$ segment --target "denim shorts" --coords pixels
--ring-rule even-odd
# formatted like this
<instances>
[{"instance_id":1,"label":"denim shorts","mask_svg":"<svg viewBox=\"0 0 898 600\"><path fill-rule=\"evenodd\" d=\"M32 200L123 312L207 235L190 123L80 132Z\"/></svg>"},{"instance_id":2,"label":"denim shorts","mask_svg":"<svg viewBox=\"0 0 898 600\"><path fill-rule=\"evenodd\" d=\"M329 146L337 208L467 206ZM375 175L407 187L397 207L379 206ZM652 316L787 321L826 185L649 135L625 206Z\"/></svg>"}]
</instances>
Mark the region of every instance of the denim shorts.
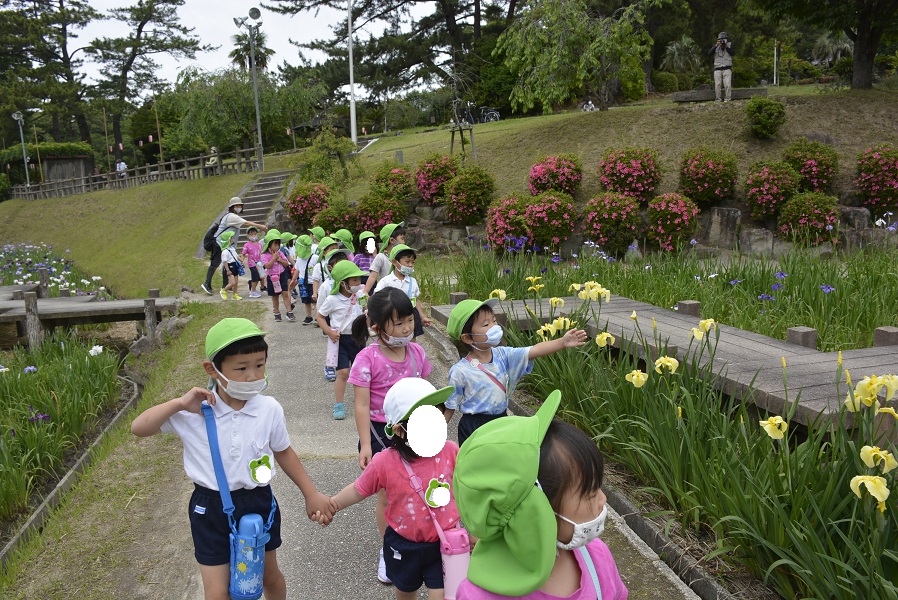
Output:
<instances>
[{"instance_id":1,"label":"denim shorts","mask_svg":"<svg viewBox=\"0 0 898 600\"><path fill-rule=\"evenodd\" d=\"M439 542L414 542L403 537L388 526L384 536L384 557L387 575L397 589L403 592L415 592L421 587L422 583L429 589L440 589L444 588L442 561Z\"/></svg>"}]
</instances>

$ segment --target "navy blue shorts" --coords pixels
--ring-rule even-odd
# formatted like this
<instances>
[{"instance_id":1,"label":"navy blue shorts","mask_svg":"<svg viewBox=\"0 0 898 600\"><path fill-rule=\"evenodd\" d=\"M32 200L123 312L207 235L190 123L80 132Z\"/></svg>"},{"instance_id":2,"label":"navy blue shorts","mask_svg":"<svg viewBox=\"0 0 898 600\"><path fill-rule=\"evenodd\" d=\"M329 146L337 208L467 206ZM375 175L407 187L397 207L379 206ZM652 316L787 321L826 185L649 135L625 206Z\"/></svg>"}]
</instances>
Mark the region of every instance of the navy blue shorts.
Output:
<instances>
[{"instance_id":1,"label":"navy blue shorts","mask_svg":"<svg viewBox=\"0 0 898 600\"><path fill-rule=\"evenodd\" d=\"M414 337L419 337L425 333L419 310L418 310L417 306L413 308L414 320Z\"/></svg>"},{"instance_id":2,"label":"navy blue shorts","mask_svg":"<svg viewBox=\"0 0 898 600\"><path fill-rule=\"evenodd\" d=\"M439 542L413 542L401 536L388 526L384 536L384 556L387 576L398 590L407 593L417 591L423 583L428 589L440 589L444 587L442 563Z\"/></svg>"},{"instance_id":3,"label":"navy blue shorts","mask_svg":"<svg viewBox=\"0 0 898 600\"><path fill-rule=\"evenodd\" d=\"M500 415L478 414L463 414L458 424L458 435L459 445L460 447L475 430L489 422L499 418L506 417L505 413Z\"/></svg>"},{"instance_id":4,"label":"navy blue shorts","mask_svg":"<svg viewBox=\"0 0 898 600\"><path fill-rule=\"evenodd\" d=\"M360 349L350 334L341 334L339 340L339 344L337 365L336 370L349 369L360 351Z\"/></svg>"},{"instance_id":5,"label":"navy blue shorts","mask_svg":"<svg viewBox=\"0 0 898 600\"><path fill-rule=\"evenodd\" d=\"M376 436L373 432L370 437L371 437L372 456L391 446L393 441L389 438L388 438L385 431L386 423L370 421L371 425L376 433ZM358 446L358 450L361 451L361 443L359 439Z\"/></svg>"},{"instance_id":6,"label":"navy blue shorts","mask_svg":"<svg viewBox=\"0 0 898 600\"><path fill-rule=\"evenodd\" d=\"M261 281L258 270L256 266L253 266L249 268L251 280L252 282L256 282Z\"/></svg>"},{"instance_id":7,"label":"navy blue shorts","mask_svg":"<svg viewBox=\"0 0 898 600\"><path fill-rule=\"evenodd\" d=\"M281 286L282 293L288 291L290 276L286 270L281 273L279 278ZM272 282L271 276L267 274L266 279L266 289L268 296L275 296L279 295L274 292L274 288Z\"/></svg>"},{"instance_id":8,"label":"navy blue shorts","mask_svg":"<svg viewBox=\"0 0 898 600\"><path fill-rule=\"evenodd\" d=\"M199 564L212 566L230 563L230 547L229 534L231 533L227 517L223 511L220 492L196 485L189 503L189 518L195 550L195 558ZM230 492L235 508L234 517L237 524L243 515L255 513L262 516L263 522L267 522L271 510L272 492L269 484L249 490L243 489ZM269 532L271 538L265 546L266 551L276 550L281 544L281 513L278 505L272 526Z\"/></svg>"}]
</instances>

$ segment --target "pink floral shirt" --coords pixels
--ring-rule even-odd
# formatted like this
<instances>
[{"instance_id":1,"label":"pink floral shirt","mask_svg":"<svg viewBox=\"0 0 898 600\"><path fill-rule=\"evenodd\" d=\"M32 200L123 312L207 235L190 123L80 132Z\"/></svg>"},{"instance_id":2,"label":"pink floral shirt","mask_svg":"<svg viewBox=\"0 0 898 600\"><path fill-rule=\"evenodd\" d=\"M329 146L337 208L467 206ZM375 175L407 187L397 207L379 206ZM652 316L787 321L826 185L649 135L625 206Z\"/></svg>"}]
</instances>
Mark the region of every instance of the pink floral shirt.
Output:
<instances>
[{"instance_id":1,"label":"pink floral shirt","mask_svg":"<svg viewBox=\"0 0 898 600\"><path fill-rule=\"evenodd\" d=\"M406 348L406 356L404 361L396 362L385 356L378 343L373 343L361 350L354 360L347 382L357 386L370 388L370 419L375 422L385 423L386 419L383 409L383 402L386 394L393 384L405 377L413 377L428 378L432 367L421 346L411 342Z\"/></svg>"},{"instance_id":2,"label":"pink floral shirt","mask_svg":"<svg viewBox=\"0 0 898 600\"><path fill-rule=\"evenodd\" d=\"M248 266L251 268L261 261L261 243L257 241L257 242L248 241L244 243L242 250L242 254L248 257Z\"/></svg>"},{"instance_id":3,"label":"pink floral shirt","mask_svg":"<svg viewBox=\"0 0 898 600\"><path fill-rule=\"evenodd\" d=\"M266 271L267 275L274 277L278 276L286 269L279 261L275 261L274 265ZM264 265L268 264L272 260L273 254L269 252L261 253L261 258L260 262Z\"/></svg>"},{"instance_id":4,"label":"pink floral shirt","mask_svg":"<svg viewBox=\"0 0 898 600\"><path fill-rule=\"evenodd\" d=\"M385 514L387 522L399 535L413 542L436 542L439 538L429 510L423 499L412 487L398 451L391 447L376 454L355 483L356 492L364 496L371 496L384 488L388 503ZM432 479L450 483L450 501L446 506L432 509L440 525L444 530L452 528L460 518L455 502L455 495L451 485L459 447L450 439L436 456L429 458L421 457L409 463L415 475L419 477L425 492Z\"/></svg>"}]
</instances>

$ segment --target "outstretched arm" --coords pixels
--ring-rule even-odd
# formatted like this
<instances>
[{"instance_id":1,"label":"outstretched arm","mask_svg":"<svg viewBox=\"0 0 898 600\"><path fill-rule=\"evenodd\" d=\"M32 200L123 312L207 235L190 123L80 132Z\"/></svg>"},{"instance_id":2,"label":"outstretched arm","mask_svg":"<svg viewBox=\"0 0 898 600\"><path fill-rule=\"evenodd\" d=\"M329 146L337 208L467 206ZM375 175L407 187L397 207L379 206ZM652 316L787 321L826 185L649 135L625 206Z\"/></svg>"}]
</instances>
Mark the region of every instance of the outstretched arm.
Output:
<instances>
[{"instance_id":1,"label":"outstretched arm","mask_svg":"<svg viewBox=\"0 0 898 600\"><path fill-rule=\"evenodd\" d=\"M585 344L587 336L586 331L578 329L572 329L567 331L563 337L556 339L538 343L530 348L527 359L531 360L557 352L565 348L579 347Z\"/></svg>"},{"instance_id":2,"label":"outstretched arm","mask_svg":"<svg viewBox=\"0 0 898 600\"><path fill-rule=\"evenodd\" d=\"M201 404L205 400L212 406L215 402L215 396L210 390L194 387L184 395L147 409L132 422L131 432L138 437L146 437L160 433L161 425L175 414L183 410L202 415Z\"/></svg>"},{"instance_id":3,"label":"outstretched arm","mask_svg":"<svg viewBox=\"0 0 898 600\"><path fill-rule=\"evenodd\" d=\"M275 459L283 471L300 489L304 497L306 505L306 511L309 518L316 520L324 526L328 523L337 509L332 500L318 490L312 481L294 450L291 446L280 452L274 452ZM324 519L316 519L317 514Z\"/></svg>"}]
</instances>

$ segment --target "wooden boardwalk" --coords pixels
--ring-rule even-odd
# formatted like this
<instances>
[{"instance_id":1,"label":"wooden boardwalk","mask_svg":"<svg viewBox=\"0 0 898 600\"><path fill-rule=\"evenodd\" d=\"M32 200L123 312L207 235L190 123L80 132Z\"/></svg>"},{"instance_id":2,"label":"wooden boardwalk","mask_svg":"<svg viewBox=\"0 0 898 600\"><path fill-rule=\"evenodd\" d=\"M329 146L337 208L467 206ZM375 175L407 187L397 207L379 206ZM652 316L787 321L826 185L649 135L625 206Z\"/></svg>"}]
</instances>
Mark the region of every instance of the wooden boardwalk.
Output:
<instances>
[{"instance_id":1,"label":"wooden boardwalk","mask_svg":"<svg viewBox=\"0 0 898 600\"><path fill-rule=\"evenodd\" d=\"M718 323L720 333L714 356L715 387L734 397L740 398L750 394L750 400L760 407L774 414L784 414L787 403L799 399L794 419L807 426L821 415L828 420L836 420L847 390L843 381L841 397L836 389L837 352L824 352ZM691 329L698 326L699 318L668 309L614 295L610 302L602 304L597 323L577 323L593 336L605 330L616 337L615 346L644 356L644 349L634 321L629 316L636 311L638 326L654 359L659 352L654 343L655 335L662 345L667 344L667 353L681 361L692 359L687 354L692 338ZM898 374L898 345L843 351L843 368L849 370L856 382L867 375ZM521 329L532 329L533 317L528 314L525 304L546 322L552 309L547 298L538 303L534 300L505 302L495 308L498 319L503 325L512 320ZM577 298L565 297L565 307L555 310L555 316L573 314L583 302ZM445 325L453 305L431 307L432 317ZM782 358L787 362L787 390L783 385ZM653 333L652 317L657 322L657 331ZM707 351L702 358L703 364L709 360ZM693 342L691 353L697 351L697 343Z\"/></svg>"}]
</instances>

